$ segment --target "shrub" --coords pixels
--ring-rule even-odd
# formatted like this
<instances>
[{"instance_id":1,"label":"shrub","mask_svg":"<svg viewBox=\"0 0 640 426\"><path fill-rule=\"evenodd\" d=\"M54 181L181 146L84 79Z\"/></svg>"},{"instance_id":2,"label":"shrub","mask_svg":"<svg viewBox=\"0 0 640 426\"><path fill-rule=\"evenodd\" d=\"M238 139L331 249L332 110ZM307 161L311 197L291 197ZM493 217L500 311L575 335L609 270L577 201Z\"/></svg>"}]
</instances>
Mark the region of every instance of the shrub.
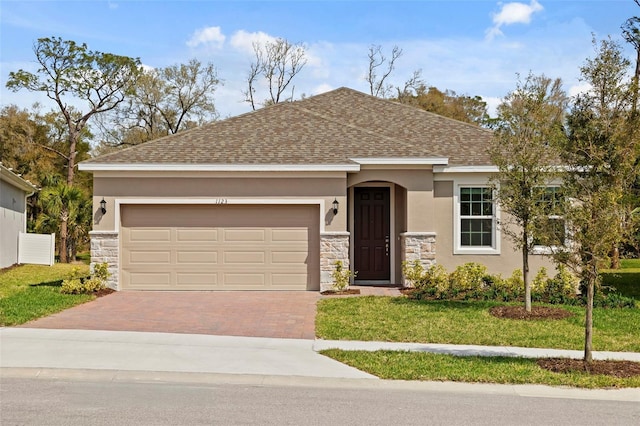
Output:
<instances>
[{"instance_id":1,"label":"shrub","mask_svg":"<svg viewBox=\"0 0 640 426\"><path fill-rule=\"evenodd\" d=\"M557 274L552 278L547 277L545 268L541 268L532 283L532 299L536 301L542 301L553 304L576 304L576 292L578 281L576 277L572 274L563 266L559 265Z\"/></svg>"},{"instance_id":2,"label":"shrub","mask_svg":"<svg viewBox=\"0 0 640 426\"><path fill-rule=\"evenodd\" d=\"M404 261L402 267L405 278L411 285L415 289L412 293L413 297L420 299L425 296L432 297L441 298L448 293L449 280L447 272L443 266L439 264L431 265L426 271L418 259L411 263Z\"/></svg>"},{"instance_id":3,"label":"shrub","mask_svg":"<svg viewBox=\"0 0 640 426\"><path fill-rule=\"evenodd\" d=\"M449 286L451 294L455 296L462 292L479 292L483 290L485 286L485 281L484 279L488 274L487 268L483 265L474 262L470 262L459 266L449 275Z\"/></svg>"},{"instance_id":4,"label":"shrub","mask_svg":"<svg viewBox=\"0 0 640 426\"><path fill-rule=\"evenodd\" d=\"M331 275L334 281L333 288L337 291L342 291L346 290L349 286L350 280L351 277L357 274L352 272L346 268L345 269L342 261L339 260L334 263L335 268Z\"/></svg>"},{"instance_id":5,"label":"shrub","mask_svg":"<svg viewBox=\"0 0 640 426\"><path fill-rule=\"evenodd\" d=\"M83 278L79 276L80 268L73 268L68 279L63 280L60 292L66 294L87 294L96 292L104 288L109 275L107 263L94 264L93 275L89 278Z\"/></svg>"}]
</instances>

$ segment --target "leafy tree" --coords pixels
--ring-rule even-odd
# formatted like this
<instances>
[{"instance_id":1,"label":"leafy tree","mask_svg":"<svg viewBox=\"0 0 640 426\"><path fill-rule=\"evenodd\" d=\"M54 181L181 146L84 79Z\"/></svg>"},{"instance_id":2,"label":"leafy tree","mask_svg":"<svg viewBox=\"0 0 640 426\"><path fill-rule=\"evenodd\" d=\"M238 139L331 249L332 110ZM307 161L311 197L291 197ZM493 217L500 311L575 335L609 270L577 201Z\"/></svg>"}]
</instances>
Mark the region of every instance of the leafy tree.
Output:
<instances>
[{"instance_id":1,"label":"leafy tree","mask_svg":"<svg viewBox=\"0 0 640 426\"><path fill-rule=\"evenodd\" d=\"M108 53L89 50L86 45L54 37L38 39L34 46L34 53L40 67L35 74L24 70L10 73L6 86L10 89L16 91L23 89L42 92L56 104L66 127L66 141L64 149L54 151L65 161L67 186L72 187L74 182L79 140L90 119L94 116L114 109L121 103L130 92L140 72L140 60ZM67 222L60 225L61 238L67 240ZM83 102L87 110L81 111L71 106L74 101ZM68 262L65 251L61 251L59 260L64 263ZM59 220L66 221L69 215L61 214Z\"/></svg>"},{"instance_id":2,"label":"leafy tree","mask_svg":"<svg viewBox=\"0 0 640 426\"><path fill-rule=\"evenodd\" d=\"M301 44L292 43L281 37L273 41L267 41L263 43L253 42L255 61L251 63L247 83L247 90L243 93L246 101L251 105L252 109L256 111L256 105L270 105L279 103L283 101L291 101L294 97L295 86L291 85L292 81L300 72L307 63L305 46ZM261 101L256 100L256 93L262 82L267 85L268 97ZM291 88L291 95L286 97L285 92Z\"/></svg>"},{"instance_id":3,"label":"leafy tree","mask_svg":"<svg viewBox=\"0 0 640 426\"><path fill-rule=\"evenodd\" d=\"M212 63L204 65L195 58L184 64L175 64L168 67L144 71L139 77L131 96L116 108L111 116L105 116L101 123L105 145L109 147L129 145L134 145L196 126L216 118L217 114L214 102L214 92L220 83L216 69Z\"/></svg>"},{"instance_id":4,"label":"leafy tree","mask_svg":"<svg viewBox=\"0 0 640 426\"><path fill-rule=\"evenodd\" d=\"M455 91L449 90L442 91L434 87L427 87L423 83L412 89L410 80L403 90L398 89L398 95L397 100L402 103L410 105L447 117L452 118L457 120L482 126L491 126L491 119L489 118L487 105L480 96L476 96L458 95Z\"/></svg>"},{"instance_id":5,"label":"leafy tree","mask_svg":"<svg viewBox=\"0 0 640 426\"><path fill-rule=\"evenodd\" d=\"M595 58L587 60L581 71L583 80L590 85L591 90L576 97L568 117L569 136L561 146L562 162L568 166L568 171L564 176L564 187L570 200L564 213L572 242L554 255L555 260L570 267L579 274L583 290L586 294L585 337L584 359L587 363L592 361L593 300L595 291L599 284L599 268L608 263L611 247L616 247L630 230L631 207L626 196L639 172L636 166L640 143L640 125L636 114L632 114L633 85L627 78L630 62L624 58L619 45L609 38L598 43L594 40L596 51Z\"/></svg>"},{"instance_id":6,"label":"leafy tree","mask_svg":"<svg viewBox=\"0 0 640 426\"><path fill-rule=\"evenodd\" d=\"M562 245L563 233L552 238L547 238L553 233L551 229L545 229L545 224L549 224L548 217L557 213L559 199L549 192L547 187L557 178L558 162L558 153L552 148L558 146L565 135L563 127L564 114L568 101L560 80L529 74L524 82L519 81L516 89L505 97L498 109L497 123L491 153L492 160L500 169L493 179L494 194L503 211L507 215L500 223L502 231L522 253L522 270L525 292L525 307L527 312L531 312L531 287L529 277L529 256L536 244L553 245Z\"/></svg>"}]
</instances>

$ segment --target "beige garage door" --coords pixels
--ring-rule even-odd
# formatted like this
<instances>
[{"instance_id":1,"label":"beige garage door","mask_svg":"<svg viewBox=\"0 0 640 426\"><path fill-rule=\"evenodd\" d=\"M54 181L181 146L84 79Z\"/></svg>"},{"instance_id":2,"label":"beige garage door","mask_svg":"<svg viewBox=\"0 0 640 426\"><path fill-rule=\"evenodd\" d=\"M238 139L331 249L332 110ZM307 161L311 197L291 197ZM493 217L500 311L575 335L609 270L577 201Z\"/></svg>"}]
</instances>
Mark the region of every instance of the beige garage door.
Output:
<instances>
[{"instance_id":1,"label":"beige garage door","mask_svg":"<svg viewBox=\"0 0 640 426\"><path fill-rule=\"evenodd\" d=\"M194 205L122 205L121 210L121 289L137 290L319 290L319 210L317 206L287 206Z\"/></svg>"}]
</instances>

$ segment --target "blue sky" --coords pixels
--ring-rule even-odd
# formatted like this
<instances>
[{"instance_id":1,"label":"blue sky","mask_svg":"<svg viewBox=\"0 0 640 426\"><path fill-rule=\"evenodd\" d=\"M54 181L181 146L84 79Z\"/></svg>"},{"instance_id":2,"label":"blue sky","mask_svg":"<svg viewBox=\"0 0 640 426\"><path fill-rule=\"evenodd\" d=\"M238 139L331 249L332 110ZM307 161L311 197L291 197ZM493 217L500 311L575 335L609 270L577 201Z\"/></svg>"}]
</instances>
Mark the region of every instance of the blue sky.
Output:
<instances>
[{"instance_id":1,"label":"blue sky","mask_svg":"<svg viewBox=\"0 0 640 426\"><path fill-rule=\"evenodd\" d=\"M367 93L368 87L364 75L367 68L367 51L370 44L381 45L386 53L396 44L404 51L390 82L399 86L419 68L427 84L462 94L482 96L493 109L515 85L517 72L525 76L528 72L562 78L569 94L584 89L579 80L579 67L593 54L592 35L620 40L620 25L629 17L640 14L640 9L632 0L578 1L553 0L477 1L259 1L22 1L2 0L0 6L0 103L27 107L39 100L46 109L54 106L44 97L24 91L13 93L5 89L8 72L20 69L35 71L33 45L37 38L55 36L86 43L90 49L137 57L148 67L161 67L194 59L215 64L224 83L216 92L216 106L222 118L249 111L249 106L243 100L244 81L252 58L251 41L279 37L306 44L309 62L295 80L296 94L314 95L344 85ZM625 45L627 56L633 58L632 47Z\"/></svg>"}]
</instances>

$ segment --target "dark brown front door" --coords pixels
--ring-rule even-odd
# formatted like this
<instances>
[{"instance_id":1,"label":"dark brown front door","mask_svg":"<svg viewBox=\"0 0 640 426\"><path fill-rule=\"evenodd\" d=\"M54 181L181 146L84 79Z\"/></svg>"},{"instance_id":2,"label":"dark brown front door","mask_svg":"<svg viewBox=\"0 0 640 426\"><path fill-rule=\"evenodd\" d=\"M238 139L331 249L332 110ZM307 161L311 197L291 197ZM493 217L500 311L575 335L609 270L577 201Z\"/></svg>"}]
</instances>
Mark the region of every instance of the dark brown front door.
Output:
<instances>
[{"instance_id":1,"label":"dark brown front door","mask_svg":"<svg viewBox=\"0 0 640 426\"><path fill-rule=\"evenodd\" d=\"M357 271L356 280L390 280L390 189L386 187L356 187L354 191L354 270Z\"/></svg>"}]
</instances>

